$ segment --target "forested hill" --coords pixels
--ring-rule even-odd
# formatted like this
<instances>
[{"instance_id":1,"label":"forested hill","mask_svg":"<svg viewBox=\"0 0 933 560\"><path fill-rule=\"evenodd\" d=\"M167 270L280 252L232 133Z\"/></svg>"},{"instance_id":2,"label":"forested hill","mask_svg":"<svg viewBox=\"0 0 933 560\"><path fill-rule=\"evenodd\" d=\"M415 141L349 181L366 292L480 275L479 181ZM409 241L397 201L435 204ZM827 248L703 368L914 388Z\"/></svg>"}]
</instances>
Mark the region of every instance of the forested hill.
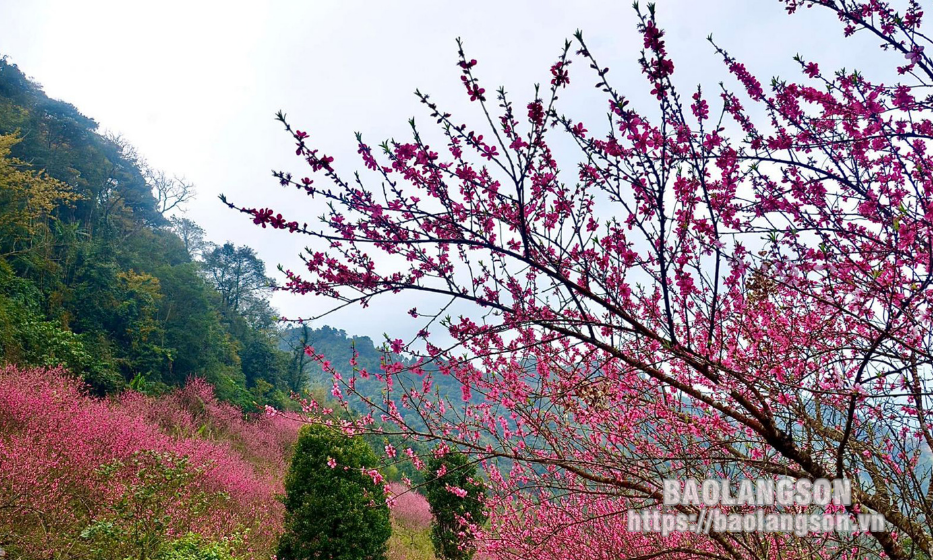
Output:
<instances>
[{"instance_id":1,"label":"forested hill","mask_svg":"<svg viewBox=\"0 0 933 560\"><path fill-rule=\"evenodd\" d=\"M158 392L183 383L190 375L202 376L215 386L219 397L247 408L256 404L286 405L286 394L303 389L304 383L292 354L281 350L272 311L266 299L268 283L263 263L249 247L214 246L204 242L204 231L180 212L193 193L193 185L153 168L123 139L102 134L96 122L67 103L47 98L41 87L5 58L0 61L0 360L23 365L63 365L86 380L97 394L113 393L128 385L147 392Z\"/></svg>"},{"instance_id":2,"label":"forested hill","mask_svg":"<svg viewBox=\"0 0 933 560\"><path fill-rule=\"evenodd\" d=\"M413 364L413 360L407 359L384 349L381 343L377 346L370 337L348 335L345 331L326 326L315 328L305 325L284 330L280 345L281 349L294 354L313 389L329 389L333 383L332 378L323 372L320 365L294 353L298 349L310 345L317 353L326 357L337 371L348 376L352 371L350 364L353 353L357 353L356 359L357 367L372 373L380 373L383 360ZM426 362L421 369L432 374L432 386L441 396L454 402L462 400L461 383L452 376L440 374L435 364ZM356 388L360 394L381 403L383 386L379 383L369 381L357 384ZM398 382L405 387L421 387L421 381L417 374L404 370L397 375ZM479 395L473 395L473 403L480 402ZM410 410L412 419L417 419L417 414ZM402 409L403 415L408 413L407 409Z\"/></svg>"}]
</instances>

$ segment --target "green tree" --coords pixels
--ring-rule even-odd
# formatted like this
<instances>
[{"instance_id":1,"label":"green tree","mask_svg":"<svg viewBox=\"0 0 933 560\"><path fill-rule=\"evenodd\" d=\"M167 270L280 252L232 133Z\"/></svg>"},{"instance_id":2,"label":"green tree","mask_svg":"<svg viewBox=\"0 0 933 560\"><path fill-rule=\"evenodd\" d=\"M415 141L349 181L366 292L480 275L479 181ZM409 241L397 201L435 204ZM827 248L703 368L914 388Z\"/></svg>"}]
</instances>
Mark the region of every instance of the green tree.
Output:
<instances>
[{"instance_id":1,"label":"green tree","mask_svg":"<svg viewBox=\"0 0 933 560\"><path fill-rule=\"evenodd\" d=\"M205 235L205 230L194 221L183 217L173 217L171 220L172 230L181 240L184 244L185 250L191 259L198 257L206 246Z\"/></svg>"},{"instance_id":2,"label":"green tree","mask_svg":"<svg viewBox=\"0 0 933 560\"><path fill-rule=\"evenodd\" d=\"M10 156L11 149L21 141L16 135L0 135L0 255L13 255L34 250L36 244L48 240L48 223L53 211L59 206L71 204L80 198L68 185L45 175L32 170L24 163Z\"/></svg>"},{"instance_id":3,"label":"green tree","mask_svg":"<svg viewBox=\"0 0 933 560\"><path fill-rule=\"evenodd\" d=\"M257 299L261 299L261 293L269 287L271 281L265 274L265 265L252 248L245 246L237 247L228 242L205 253L203 266L208 277L220 293L224 304L236 312L255 304Z\"/></svg>"},{"instance_id":4,"label":"green tree","mask_svg":"<svg viewBox=\"0 0 933 560\"><path fill-rule=\"evenodd\" d=\"M388 507L385 503L381 487L373 478L378 457L361 438L349 438L334 428L308 425L301 429L290 469L285 482L286 530L279 544L278 557L283 560L323 559L330 560L381 560L386 558L388 541L391 531Z\"/></svg>"},{"instance_id":5,"label":"green tree","mask_svg":"<svg viewBox=\"0 0 933 560\"><path fill-rule=\"evenodd\" d=\"M227 542L211 542L196 534L190 533L174 541L163 547L158 556L158 560L235 560Z\"/></svg>"},{"instance_id":6,"label":"green tree","mask_svg":"<svg viewBox=\"0 0 933 560\"><path fill-rule=\"evenodd\" d=\"M253 399L245 389L245 380L239 366L239 360L232 338L223 325L221 319L219 296L210 286L199 277L195 263L165 268L158 272L164 293L169 294L161 303L161 314L165 323L166 347L175 349L173 360L170 364L170 370L165 375L165 382L171 384L182 384L189 376L202 376L214 385L219 398L245 406Z\"/></svg>"},{"instance_id":7,"label":"green tree","mask_svg":"<svg viewBox=\"0 0 933 560\"><path fill-rule=\"evenodd\" d=\"M485 523L487 516L484 506L485 486L478 478L476 468L466 455L458 452L448 452L440 456L434 454L428 463L427 498L434 518L431 530L431 537L437 557L448 560L469 560L475 552L474 544L469 536L465 539L459 535L465 528L464 523L480 526Z\"/></svg>"},{"instance_id":8,"label":"green tree","mask_svg":"<svg viewBox=\"0 0 933 560\"><path fill-rule=\"evenodd\" d=\"M140 374L147 378L158 375L164 363L171 358L171 353L159 345L165 339L162 324L158 317L159 302L163 299L159 279L148 274L139 274L132 270L117 274L120 296L115 315L119 320L119 329L115 328L113 336L122 346L126 355L124 366L128 377Z\"/></svg>"}]
</instances>

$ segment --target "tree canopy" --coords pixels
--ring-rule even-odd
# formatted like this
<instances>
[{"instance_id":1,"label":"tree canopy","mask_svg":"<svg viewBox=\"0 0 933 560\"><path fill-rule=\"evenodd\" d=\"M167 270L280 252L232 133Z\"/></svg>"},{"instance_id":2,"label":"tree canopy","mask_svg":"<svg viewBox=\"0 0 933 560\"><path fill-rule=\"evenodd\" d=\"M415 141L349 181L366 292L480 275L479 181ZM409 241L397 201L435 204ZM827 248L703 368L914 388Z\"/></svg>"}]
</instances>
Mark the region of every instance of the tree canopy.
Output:
<instances>
[{"instance_id":1,"label":"tree canopy","mask_svg":"<svg viewBox=\"0 0 933 560\"><path fill-rule=\"evenodd\" d=\"M475 552L474 537L483 526L487 519L484 501L486 491L485 485L479 477L475 464L471 463L468 455L439 448L431 457L427 464L426 496L433 516L431 531L431 537L435 552L438 557L445 560L470 560Z\"/></svg>"},{"instance_id":2,"label":"tree canopy","mask_svg":"<svg viewBox=\"0 0 933 560\"><path fill-rule=\"evenodd\" d=\"M278 557L284 560L309 560L321 558L332 560L385 560L391 529L382 476L377 470L378 460L371 448L361 438L350 438L332 427L321 425L306 425L301 429L285 484L286 528L278 549Z\"/></svg>"}]
</instances>

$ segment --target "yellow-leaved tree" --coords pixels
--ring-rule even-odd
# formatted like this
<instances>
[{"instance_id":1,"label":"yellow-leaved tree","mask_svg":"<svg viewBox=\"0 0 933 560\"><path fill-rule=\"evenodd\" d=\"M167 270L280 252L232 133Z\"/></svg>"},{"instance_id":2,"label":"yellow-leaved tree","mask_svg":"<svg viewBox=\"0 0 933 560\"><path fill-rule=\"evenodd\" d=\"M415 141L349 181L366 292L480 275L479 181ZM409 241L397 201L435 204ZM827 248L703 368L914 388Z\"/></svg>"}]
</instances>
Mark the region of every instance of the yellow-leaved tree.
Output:
<instances>
[{"instance_id":1,"label":"yellow-leaved tree","mask_svg":"<svg viewBox=\"0 0 933 560\"><path fill-rule=\"evenodd\" d=\"M29 165L11 156L11 150L20 140L16 134L0 135L0 257L29 251L45 239L50 219L55 208L72 203L81 197L67 184L47 176L44 172L31 170Z\"/></svg>"}]
</instances>

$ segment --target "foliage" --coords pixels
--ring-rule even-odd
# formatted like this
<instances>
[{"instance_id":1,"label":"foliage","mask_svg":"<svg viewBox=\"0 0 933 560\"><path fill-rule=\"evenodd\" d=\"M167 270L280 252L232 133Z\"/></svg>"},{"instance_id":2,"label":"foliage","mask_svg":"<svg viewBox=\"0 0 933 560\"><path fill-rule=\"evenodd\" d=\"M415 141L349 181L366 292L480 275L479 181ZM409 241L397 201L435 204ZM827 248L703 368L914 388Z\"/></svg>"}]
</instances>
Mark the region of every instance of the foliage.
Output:
<instances>
[{"instance_id":1,"label":"foliage","mask_svg":"<svg viewBox=\"0 0 933 560\"><path fill-rule=\"evenodd\" d=\"M429 474L426 484L426 495L433 518L431 526L431 540L436 554L439 558L447 560L470 560L475 552L474 536L487 520L484 501L486 490L482 481L478 479L476 467L467 455L439 448L432 456L427 464Z\"/></svg>"},{"instance_id":2,"label":"foliage","mask_svg":"<svg viewBox=\"0 0 933 560\"><path fill-rule=\"evenodd\" d=\"M22 162L10 156L11 148L22 140L12 134L0 135L0 241L0 255L7 255L27 251L36 243L48 240L49 222L53 211L60 206L69 205L80 198L68 185L39 173L33 172Z\"/></svg>"},{"instance_id":3,"label":"foliage","mask_svg":"<svg viewBox=\"0 0 933 560\"><path fill-rule=\"evenodd\" d=\"M172 231L177 235L184 245L185 250L190 258L193 260L200 256L202 252L207 246L205 239L205 230L192 220L181 217L174 217L171 219L172 225Z\"/></svg>"},{"instance_id":4,"label":"foliage","mask_svg":"<svg viewBox=\"0 0 933 560\"><path fill-rule=\"evenodd\" d=\"M377 560L386 558L388 541L391 530L388 508L385 501L381 474L376 470L377 458L373 451L360 439L347 436L332 427L321 425L305 425L301 429L285 484L285 532L279 544L278 557L284 560L298 560L320 558L335 560Z\"/></svg>"},{"instance_id":5,"label":"foliage","mask_svg":"<svg viewBox=\"0 0 933 560\"><path fill-rule=\"evenodd\" d=\"M713 96L701 88L679 90L654 5L634 6L643 50L636 57L654 101L640 110L615 87L581 32L563 46L550 70L551 81L520 104L503 89L488 92L459 42L460 78L483 129L462 124L426 94L415 92L438 131L431 143L412 119L412 139L372 145L357 136L363 171L346 176L308 133L282 120L305 172L276 172L276 184L308 194L322 223L307 225L287 211L227 204L261 227L307 237L306 270L289 271L286 286L293 292L366 307L390 293L435 294L443 307L409 311L425 323L415 341L392 341L393 351L409 355L367 374L315 357L334 380L333 395L370 409L346 429L402 433L462 449L484 463L492 488L488 549L515 558L893 558L933 553L930 455L933 415L933 250L933 164L929 147L933 137L933 61L920 3L855 0L782 0L791 14L805 7L837 16L849 34L869 35L891 54L896 83L878 84L862 71L828 71L799 55L800 80L760 82L731 52L711 44L729 78ZM626 514L660 506L662 479L784 477L850 479L854 503L844 513L869 510L882 515L891 530L814 536L726 533L656 535L626 532ZM588 66L609 112L603 124L580 122L560 113L560 101L570 94L572 64ZM461 398L440 398L431 387L447 375L461 383ZM676 513L698 514L696 506L676 506ZM445 316L450 305L462 310L459 317ZM443 344L430 330L445 329Z\"/></svg>"},{"instance_id":6,"label":"foliage","mask_svg":"<svg viewBox=\"0 0 933 560\"><path fill-rule=\"evenodd\" d=\"M62 365L72 371L83 374L86 381L101 392L111 392L123 387L123 379L104 365L100 356L94 356L86 338L62 327L60 323L42 318L41 304L42 296L34 284L15 275L9 264L0 259L0 353L5 361L27 365L47 367Z\"/></svg>"},{"instance_id":7,"label":"foliage","mask_svg":"<svg viewBox=\"0 0 933 560\"><path fill-rule=\"evenodd\" d=\"M398 523L393 519L391 536L388 545L388 560L436 560L430 536L430 528L414 528Z\"/></svg>"},{"instance_id":8,"label":"foliage","mask_svg":"<svg viewBox=\"0 0 933 560\"><path fill-rule=\"evenodd\" d=\"M235 560L230 549L230 545L226 542L209 542L199 535L190 533L183 537L173 541L164 546L158 555L157 560Z\"/></svg>"},{"instance_id":9,"label":"foliage","mask_svg":"<svg viewBox=\"0 0 933 560\"><path fill-rule=\"evenodd\" d=\"M245 246L237 247L228 242L221 246L213 248L204 255L203 265L206 274L220 294L223 303L234 311L246 310L260 304L257 297L262 291L269 288L271 281L265 274L265 265L251 248Z\"/></svg>"}]
</instances>

